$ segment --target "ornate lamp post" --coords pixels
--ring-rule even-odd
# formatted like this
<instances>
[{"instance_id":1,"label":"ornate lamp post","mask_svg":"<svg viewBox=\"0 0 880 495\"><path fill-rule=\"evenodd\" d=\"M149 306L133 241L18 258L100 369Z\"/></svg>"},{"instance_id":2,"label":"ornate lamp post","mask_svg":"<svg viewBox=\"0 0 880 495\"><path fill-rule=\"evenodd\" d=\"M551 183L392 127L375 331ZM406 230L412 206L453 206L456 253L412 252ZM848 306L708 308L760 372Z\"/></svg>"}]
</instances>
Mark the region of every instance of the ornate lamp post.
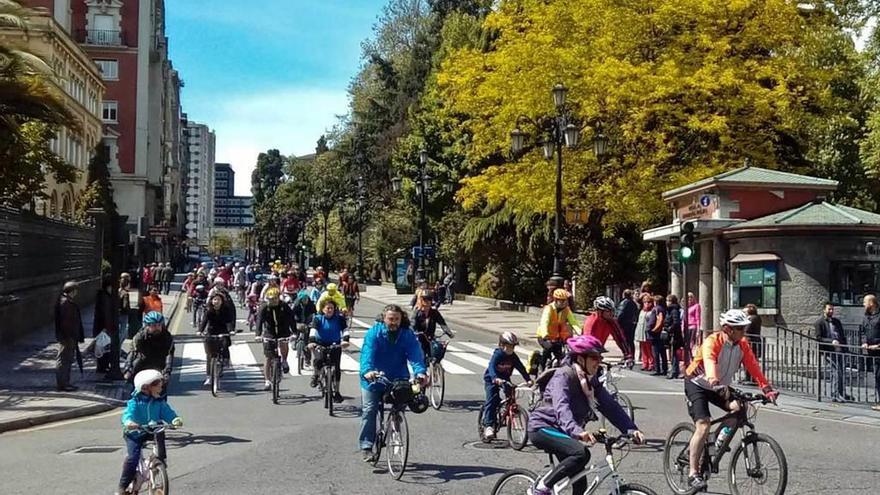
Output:
<instances>
[{"instance_id":1,"label":"ornate lamp post","mask_svg":"<svg viewBox=\"0 0 880 495\"><path fill-rule=\"evenodd\" d=\"M561 248L562 224L563 220L562 195L563 148L574 149L580 145L581 129L575 122L576 120L570 107L567 103L568 88L561 83L557 83L553 88L551 92L556 111L555 115L548 116L533 123L544 137L540 143L544 158L550 162L556 156L555 211L554 225L553 274L551 281L555 279L560 287L564 278L564 260ZM511 140L511 147L514 155L520 155L526 148L527 134L518 127L510 132ZM597 157L602 157L607 151L607 138L598 130L594 135L593 150Z\"/></svg>"},{"instance_id":2,"label":"ornate lamp post","mask_svg":"<svg viewBox=\"0 0 880 495\"><path fill-rule=\"evenodd\" d=\"M429 159L426 150L421 150L419 154L419 163L416 175L413 178L416 188L416 195L419 202L419 254L417 262L416 280L423 280L425 277L426 266L425 259L425 245L427 224L426 217L427 195L430 194L433 178L428 174L427 167ZM392 178L392 185L393 191L398 192L401 190L402 179L399 177Z\"/></svg>"}]
</instances>

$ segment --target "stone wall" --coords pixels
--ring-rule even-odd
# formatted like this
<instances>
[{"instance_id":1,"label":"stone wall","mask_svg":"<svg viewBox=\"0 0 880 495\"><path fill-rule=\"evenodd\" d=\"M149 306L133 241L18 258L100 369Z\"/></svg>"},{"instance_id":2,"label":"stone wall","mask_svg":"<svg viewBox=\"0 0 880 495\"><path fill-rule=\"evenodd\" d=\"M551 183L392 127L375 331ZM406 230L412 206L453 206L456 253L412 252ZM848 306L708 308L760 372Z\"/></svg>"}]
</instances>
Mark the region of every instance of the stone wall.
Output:
<instances>
[{"instance_id":1,"label":"stone wall","mask_svg":"<svg viewBox=\"0 0 880 495\"><path fill-rule=\"evenodd\" d=\"M777 315L762 315L764 326L782 325L793 330L812 332L812 325L821 314L823 303L830 299L831 263L837 261L880 261L877 256L870 256L863 248L867 241L880 246L880 237L839 234L826 235L813 233L802 233L797 235L760 238L744 238L730 241L730 258L743 253L775 253L782 259L778 272L780 308ZM836 314L844 325L858 324L864 312L861 306L837 306Z\"/></svg>"}]
</instances>

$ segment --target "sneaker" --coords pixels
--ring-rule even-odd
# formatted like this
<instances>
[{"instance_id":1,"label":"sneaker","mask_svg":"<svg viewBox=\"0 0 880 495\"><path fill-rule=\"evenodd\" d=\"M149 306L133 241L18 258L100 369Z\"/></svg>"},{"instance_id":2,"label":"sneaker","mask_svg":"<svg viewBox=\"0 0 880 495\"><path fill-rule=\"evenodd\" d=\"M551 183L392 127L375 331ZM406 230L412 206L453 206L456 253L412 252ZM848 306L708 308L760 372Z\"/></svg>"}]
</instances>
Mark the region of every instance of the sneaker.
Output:
<instances>
[{"instance_id":1,"label":"sneaker","mask_svg":"<svg viewBox=\"0 0 880 495\"><path fill-rule=\"evenodd\" d=\"M535 488L530 488L527 492L528 495L552 495L552 490L549 488L543 488L533 487Z\"/></svg>"},{"instance_id":2,"label":"sneaker","mask_svg":"<svg viewBox=\"0 0 880 495\"><path fill-rule=\"evenodd\" d=\"M699 491L704 489L708 486L705 481L701 475L696 475L691 477L690 475L688 483L690 490L694 492Z\"/></svg>"},{"instance_id":3,"label":"sneaker","mask_svg":"<svg viewBox=\"0 0 880 495\"><path fill-rule=\"evenodd\" d=\"M263 389L265 391L271 390L272 386L272 382L268 380L265 380L264 386Z\"/></svg>"},{"instance_id":4,"label":"sneaker","mask_svg":"<svg viewBox=\"0 0 880 495\"><path fill-rule=\"evenodd\" d=\"M485 426L483 435L485 441L489 441L490 440L494 437L495 433L494 428L491 426Z\"/></svg>"},{"instance_id":5,"label":"sneaker","mask_svg":"<svg viewBox=\"0 0 880 495\"><path fill-rule=\"evenodd\" d=\"M282 369L283 373L288 374L290 373L290 368L287 362L285 361L286 362L282 362Z\"/></svg>"},{"instance_id":6,"label":"sneaker","mask_svg":"<svg viewBox=\"0 0 880 495\"><path fill-rule=\"evenodd\" d=\"M318 376L316 375L312 375L310 382L310 387L312 388L316 388L318 385Z\"/></svg>"},{"instance_id":7,"label":"sneaker","mask_svg":"<svg viewBox=\"0 0 880 495\"><path fill-rule=\"evenodd\" d=\"M374 458L374 454L372 450L373 449L362 449L362 460L365 462L373 462Z\"/></svg>"},{"instance_id":8,"label":"sneaker","mask_svg":"<svg viewBox=\"0 0 880 495\"><path fill-rule=\"evenodd\" d=\"M211 378L207 378L203 384L203 386L211 386L213 383Z\"/></svg>"}]
</instances>

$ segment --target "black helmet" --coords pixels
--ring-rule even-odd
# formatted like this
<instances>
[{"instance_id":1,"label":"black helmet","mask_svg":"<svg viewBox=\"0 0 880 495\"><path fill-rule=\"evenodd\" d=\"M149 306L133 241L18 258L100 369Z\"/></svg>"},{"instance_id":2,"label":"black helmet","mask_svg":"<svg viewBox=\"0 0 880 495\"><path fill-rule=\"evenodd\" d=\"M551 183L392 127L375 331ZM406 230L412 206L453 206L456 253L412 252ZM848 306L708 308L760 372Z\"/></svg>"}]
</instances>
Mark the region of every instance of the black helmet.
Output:
<instances>
[{"instance_id":1,"label":"black helmet","mask_svg":"<svg viewBox=\"0 0 880 495\"><path fill-rule=\"evenodd\" d=\"M420 414L426 411L429 407L429 401L427 397L424 393L419 393L414 396L411 400L408 405L410 409L413 413Z\"/></svg>"}]
</instances>

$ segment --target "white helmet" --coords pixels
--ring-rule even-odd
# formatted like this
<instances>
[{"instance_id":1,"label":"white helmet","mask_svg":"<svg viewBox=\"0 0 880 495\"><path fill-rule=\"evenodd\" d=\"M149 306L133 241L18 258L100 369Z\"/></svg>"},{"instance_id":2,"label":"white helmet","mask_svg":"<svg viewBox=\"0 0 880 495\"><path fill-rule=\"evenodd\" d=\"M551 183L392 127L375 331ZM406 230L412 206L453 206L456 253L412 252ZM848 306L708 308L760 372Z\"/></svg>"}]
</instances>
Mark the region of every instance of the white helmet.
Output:
<instances>
[{"instance_id":1,"label":"white helmet","mask_svg":"<svg viewBox=\"0 0 880 495\"><path fill-rule=\"evenodd\" d=\"M598 310L607 310L614 311L615 309L614 301L608 297L604 296L598 296L594 301L594 308Z\"/></svg>"},{"instance_id":2,"label":"white helmet","mask_svg":"<svg viewBox=\"0 0 880 495\"><path fill-rule=\"evenodd\" d=\"M749 319L745 312L739 309L732 309L720 315L720 323L723 327L725 325L733 327L741 327L750 325Z\"/></svg>"},{"instance_id":3,"label":"white helmet","mask_svg":"<svg viewBox=\"0 0 880 495\"><path fill-rule=\"evenodd\" d=\"M500 334L499 339L499 345L502 344L514 345L514 346L518 345L518 338L513 332L507 331Z\"/></svg>"},{"instance_id":4,"label":"white helmet","mask_svg":"<svg viewBox=\"0 0 880 495\"><path fill-rule=\"evenodd\" d=\"M153 369L147 369L141 371L137 373L133 381L134 389L135 391L140 392L143 386L151 383L157 380L163 379L162 373L157 370Z\"/></svg>"}]
</instances>

